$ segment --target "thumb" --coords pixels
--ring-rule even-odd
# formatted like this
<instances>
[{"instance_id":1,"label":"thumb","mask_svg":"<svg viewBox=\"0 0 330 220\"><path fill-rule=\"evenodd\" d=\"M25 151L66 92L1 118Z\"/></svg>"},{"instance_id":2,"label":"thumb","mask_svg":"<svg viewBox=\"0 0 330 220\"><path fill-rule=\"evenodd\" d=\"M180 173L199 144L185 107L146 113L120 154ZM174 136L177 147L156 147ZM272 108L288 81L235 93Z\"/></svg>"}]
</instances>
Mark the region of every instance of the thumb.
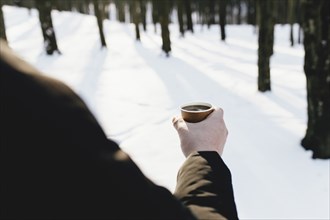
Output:
<instances>
[{"instance_id":1,"label":"thumb","mask_svg":"<svg viewBox=\"0 0 330 220\"><path fill-rule=\"evenodd\" d=\"M183 122L184 124L184 119L183 121L182 117L178 116L176 116L172 118L172 122L175 129L178 130L178 129L182 124Z\"/></svg>"}]
</instances>

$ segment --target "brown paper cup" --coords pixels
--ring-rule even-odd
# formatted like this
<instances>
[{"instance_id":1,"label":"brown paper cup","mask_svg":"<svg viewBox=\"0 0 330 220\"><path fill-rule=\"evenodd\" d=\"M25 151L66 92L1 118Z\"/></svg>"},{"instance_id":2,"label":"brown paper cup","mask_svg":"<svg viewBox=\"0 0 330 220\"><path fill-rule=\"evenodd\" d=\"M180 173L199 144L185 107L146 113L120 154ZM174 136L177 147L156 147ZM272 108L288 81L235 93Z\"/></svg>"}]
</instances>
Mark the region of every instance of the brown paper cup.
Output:
<instances>
[{"instance_id":1,"label":"brown paper cup","mask_svg":"<svg viewBox=\"0 0 330 220\"><path fill-rule=\"evenodd\" d=\"M187 122L192 123L196 123L204 120L209 114L213 112L214 109L212 105L208 103L200 102L191 102L193 103L188 103L181 106L181 114L183 119Z\"/></svg>"}]
</instances>

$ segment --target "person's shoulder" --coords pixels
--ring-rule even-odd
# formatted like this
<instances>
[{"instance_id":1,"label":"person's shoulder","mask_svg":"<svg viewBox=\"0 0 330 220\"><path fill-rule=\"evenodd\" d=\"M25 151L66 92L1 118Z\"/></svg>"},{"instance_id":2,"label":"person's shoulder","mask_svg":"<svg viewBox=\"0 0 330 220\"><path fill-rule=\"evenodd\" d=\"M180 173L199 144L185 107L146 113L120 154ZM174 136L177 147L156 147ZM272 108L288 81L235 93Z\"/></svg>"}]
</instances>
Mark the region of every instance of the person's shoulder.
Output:
<instances>
[{"instance_id":1,"label":"person's shoulder","mask_svg":"<svg viewBox=\"0 0 330 220\"><path fill-rule=\"evenodd\" d=\"M95 117L84 102L69 86L58 80L48 77L43 73L38 70L19 57L5 44L1 41L0 72L0 104L5 108L0 108L2 115L6 115L7 124L14 127L14 121L18 127L21 122L16 122L18 116L39 128L39 129L52 130L58 133L66 133L71 135L76 134L81 136L82 133L86 134L83 139L76 138L75 141L78 142L82 140L94 140L94 143L103 143L107 141L105 134Z\"/></svg>"},{"instance_id":2,"label":"person's shoulder","mask_svg":"<svg viewBox=\"0 0 330 220\"><path fill-rule=\"evenodd\" d=\"M2 40L0 40L0 51L1 49L0 64L1 69L0 73L2 88L6 94L11 94L11 98L13 98L15 94L19 95L23 97L28 96L32 94L35 98L41 98L43 97L49 99L61 97L65 97L76 100L79 100L79 97L74 93L72 89L62 82L53 78L47 76L22 59L12 51L6 43Z\"/></svg>"}]
</instances>

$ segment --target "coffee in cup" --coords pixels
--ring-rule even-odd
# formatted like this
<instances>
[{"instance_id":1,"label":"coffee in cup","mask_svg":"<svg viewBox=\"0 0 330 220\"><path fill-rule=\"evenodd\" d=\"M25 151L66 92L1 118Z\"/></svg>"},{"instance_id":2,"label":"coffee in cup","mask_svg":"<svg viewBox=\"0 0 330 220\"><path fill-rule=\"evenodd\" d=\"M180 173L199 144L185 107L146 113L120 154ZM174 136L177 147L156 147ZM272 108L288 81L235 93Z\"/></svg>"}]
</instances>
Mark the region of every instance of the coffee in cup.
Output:
<instances>
[{"instance_id":1,"label":"coffee in cup","mask_svg":"<svg viewBox=\"0 0 330 220\"><path fill-rule=\"evenodd\" d=\"M192 123L196 123L201 121L205 119L209 114L213 112L214 109L212 105L208 103L200 102L191 102L193 103L188 103L181 106L181 114L183 119L187 122Z\"/></svg>"}]
</instances>

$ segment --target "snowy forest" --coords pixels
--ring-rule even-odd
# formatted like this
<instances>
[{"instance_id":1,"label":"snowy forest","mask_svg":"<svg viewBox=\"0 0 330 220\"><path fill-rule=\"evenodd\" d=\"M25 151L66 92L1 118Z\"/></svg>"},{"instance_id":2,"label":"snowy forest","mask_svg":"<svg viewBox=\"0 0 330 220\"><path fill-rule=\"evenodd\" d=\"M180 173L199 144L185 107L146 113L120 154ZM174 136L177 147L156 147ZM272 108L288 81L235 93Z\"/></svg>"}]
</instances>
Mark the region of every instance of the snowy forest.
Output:
<instances>
[{"instance_id":1,"label":"snowy forest","mask_svg":"<svg viewBox=\"0 0 330 220\"><path fill-rule=\"evenodd\" d=\"M224 108L230 135L224 156L227 163L232 167L234 188L239 213L242 219L329 219L330 125L330 9L330 1L325 0L66 0L1 0L0 21L0 37L6 40L12 49L24 58L50 76L60 79L74 89L84 100L100 122L109 137L118 141L123 149L128 152L145 173L154 181L173 190L176 171L183 159L178 148L178 140L168 122L173 114L178 114L178 106L185 102L198 100L211 102ZM166 157L173 158L170 165ZM254 195L257 201L249 201ZM136 145L147 146L144 150ZM174 147L164 152L169 145Z\"/></svg>"},{"instance_id":2,"label":"snowy forest","mask_svg":"<svg viewBox=\"0 0 330 220\"><path fill-rule=\"evenodd\" d=\"M22 1L2 1L1 4L16 5L22 7L38 9L46 53L50 55L56 51L60 53L57 43L51 15L51 10L68 11L74 11L85 14L91 14L96 15L102 46L107 47L103 29L103 19L109 19L110 14L109 9L110 3L114 3L117 11L117 18L119 22L129 22L135 24L136 40L140 41L140 23L146 32L146 20L147 6L151 7L152 13L152 21L155 26L158 22L161 26L162 49L168 56L171 50L171 40L168 26L171 22L171 12L176 11L180 31L182 38L187 31L194 32L194 23L210 26L219 24L220 28L221 41L226 41L226 24L249 24L254 25L258 32L258 90L262 92L271 90L270 59L273 53L274 35L274 24L290 24L290 41L291 45L303 43L306 52L304 67L307 80L308 100L308 125L306 134L301 143L304 148L312 150L314 158L330 158L330 115L329 64L329 47L329 5L328 1L310 1L288 0L267 1L257 0L211 0L207 1L195 0L159 1L133 0L129 1L119 0L115 1L97 0L71 0L66 1L58 0L26 0ZM3 14L1 11L1 38L6 38ZM299 29L296 43L293 34L293 23L299 23Z\"/></svg>"}]
</instances>

